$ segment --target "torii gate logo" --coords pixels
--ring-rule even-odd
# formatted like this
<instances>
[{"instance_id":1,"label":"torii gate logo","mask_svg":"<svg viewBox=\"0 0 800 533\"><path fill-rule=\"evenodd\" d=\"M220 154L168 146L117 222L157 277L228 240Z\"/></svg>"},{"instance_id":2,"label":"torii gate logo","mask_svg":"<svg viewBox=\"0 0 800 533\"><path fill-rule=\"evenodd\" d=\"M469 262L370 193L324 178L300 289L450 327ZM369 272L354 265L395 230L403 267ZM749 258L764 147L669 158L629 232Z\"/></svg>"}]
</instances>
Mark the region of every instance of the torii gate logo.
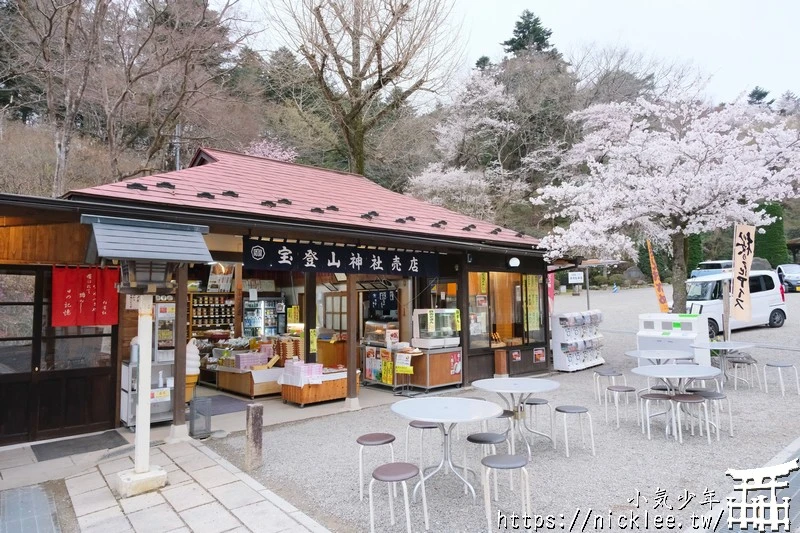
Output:
<instances>
[{"instance_id":1,"label":"torii gate logo","mask_svg":"<svg viewBox=\"0 0 800 533\"><path fill-rule=\"evenodd\" d=\"M783 497L781 503L777 502L776 490L788 487L789 483L775 481L779 478L787 476L792 472L800 468L799 460L795 459L786 463L761 468L740 470L728 469L725 474L742 483L734 486L734 491L741 491L740 500L731 497L727 497L728 513L727 525L730 530L734 525L738 525L741 529L746 529L751 526L760 532L768 531L777 531L783 526L782 531L790 531L789 506L791 498ZM748 491L765 491L770 490L770 496L769 500L762 494L747 501Z\"/></svg>"}]
</instances>

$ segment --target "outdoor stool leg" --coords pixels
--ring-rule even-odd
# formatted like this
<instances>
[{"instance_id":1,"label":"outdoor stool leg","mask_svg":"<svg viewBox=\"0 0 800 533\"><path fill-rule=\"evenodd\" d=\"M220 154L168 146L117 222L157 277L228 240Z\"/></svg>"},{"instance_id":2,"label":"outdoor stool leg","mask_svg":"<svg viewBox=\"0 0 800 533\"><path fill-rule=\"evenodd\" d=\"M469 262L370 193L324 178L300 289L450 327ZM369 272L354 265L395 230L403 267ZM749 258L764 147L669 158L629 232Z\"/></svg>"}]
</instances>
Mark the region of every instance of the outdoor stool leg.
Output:
<instances>
[{"instance_id":1,"label":"outdoor stool leg","mask_svg":"<svg viewBox=\"0 0 800 533\"><path fill-rule=\"evenodd\" d=\"M649 400L644 400L645 420L646 420L647 430L647 436L648 440L651 440L650 423L650 421Z\"/></svg>"},{"instance_id":2,"label":"outdoor stool leg","mask_svg":"<svg viewBox=\"0 0 800 533\"><path fill-rule=\"evenodd\" d=\"M564 430L565 444L566 457L569 457L568 439L567 426L567 417L566 413L562 413L563 419Z\"/></svg>"},{"instance_id":3,"label":"outdoor stool leg","mask_svg":"<svg viewBox=\"0 0 800 533\"><path fill-rule=\"evenodd\" d=\"M796 367L796 366L793 365L792 367L794 371L796 379L796 383L798 395L800 395L800 379L798 376L798 371Z\"/></svg>"},{"instance_id":4,"label":"outdoor stool leg","mask_svg":"<svg viewBox=\"0 0 800 533\"><path fill-rule=\"evenodd\" d=\"M496 470L495 473L493 477L494 485L494 501L498 501L499 496L498 485L498 476ZM492 454L496 454L496 446L492 445L491 448L491 452Z\"/></svg>"},{"instance_id":5,"label":"outdoor stool leg","mask_svg":"<svg viewBox=\"0 0 800 533\"><path fill-rule=\"evenodd\" d=\"M529 476L527 468L523 467L522 470L525 480L524 487L525 485L526 508L526 512L525 516L532 516L531 496L530 491L530 485Z\"/></svg>"},{"instance_id":6,"label":"outdoor stool leg","mask_svg":"<svg viewBox=\"0 0 800 533\"><path fill-rule=\"evenodd\" d=\"M373 493L373 485L375 480L374 478L370 481L368 493L369 495L370 517L370 532L375 533L374 520L374 516Z\"/></svg>"},{"instance_id":7,"label":"outdoor stool leg","mask_svg":"<svg viewBox=\"0 0 800 533\"><path fill-rule=\"evenodd\" d=\"M405 461L410 463L409 458L409 431L411 426L407 424L406 428L405 443Z\"/></svg>"},{"instance_id":8,"label":"outdoor stool leg","mask_svg":"<svg viewBox=\"0 0 800 533\"><path fill-rule=\"evenodd\" d=\"M429 516L427 502L425 486L424 476L422 472L420 472L421 482L420 480L422 494L423 512L425 528L426 531L430 529L429 520Z\"/></svg>"},{"instance_id":9,"label":"outdoor stool leg","mask_svg":"<svg viewBox=\"0 0 800 533\"><path fill-rule=\"evenodd\" d=\"M492 526L491 513L491 504L489 478L489 470L487 466L483 466L483 470L482 474L483 480L485 514L487 521L488 532L491 533L493 530Z\"/></svg>"},{"instance_id":10,"label":"outdoor stool leg","mask_svg":"<svg viewBox=\"0 0 800 533\"><path fill-rule=\"evenodd\" d=\"M363 445L359 445L359 487L360 501L364 502L363 501L363 449L364 449Z\"/></svg>"},{"instance_id":11,"label":"outdoor stool leg","mask_svg":"<svg viewBox=\"0 0 800 533\"><path fill-rule=\"evenodd\" d=\"M409 499L407 483L405 480L402 483L404 499L406 519L407 523L407 533L412 533L411 524Z\"/></svg>"},{"instance_id":12,"label":"outdoor stool leg","mask_svg":"<svg viewBox=\"0 0 800 533\"><path fill-rule=\"evenodd\" d=\"M391 462L394 463L395 461L395 457L393 447L393 443L389 443L391 454ZM393 482L394 488L394 496L397 497L397 484Z\"/></svg>"},{"instance_id":13,"label":"outdoor stool leg","mask_svg":"<svg viewBox=\"0 0 800 533\"><path fill-rule=\"evenodd\" d=\"M782 369L778 366L778 371L780 387L782 397L785 397L785 388L783 379L782 374Z\"/></svg>"},{"instance_id":14,"label":"outdoor stool leg","mask_svg":"<svg viewBox=\"0 0 800 533\"><path fill-rule=\"evenodd\" d=\"M676 403L675 402L674 406L676 410L677 418L678 439L680 444L682 444L682 424L680 408L680 404Z\"/></svg>"},{"instance_id":15,"label":"outdoor stool leg","mask_svg":"<svg viewBox=\"0 0 800 533\"><path fill-rule=\"evenodd\" d=\"M608 393L608 389L607 388L604 392L605 413L605 420L608 425Z\"/></svg>"},{"instance_id":16,"label":"outdoor stool leg","mask_svg":"<svg viewBox=\"0 0 800 533\"><path fill-rule=\"evenodd\" d=\"M585 448L585 436L583 428L582 419L580 412L578 415L579 425L583 447Z\"/></svg>"},{"instance_id":17,"label":"outdoor stool leg","mask_svg":"<svg viewBox=\"0 0 800 533\"><path fill-rule=\"evenodd\" d=\"M553 442L553 447L556 451L556 436L554 428L554 418L555 420L554 408L548 404L548 406L550 409L550 416L551 438ZM800 381L798 381L798 393L800 396Z\"/></svg>"},{"instance_id":18,"label":"outdoor stool leg","mask_svg":"<svg viewBox=\"0 0 800 533\"><path fill-rule=\"evenodd\" d=\"M388 489L389 499L390 517L390 521L391 525L395 525L395 519L393 499L392 489L391 487L392 483L389 483Z\"/></svg>"},{"instance_id":19,"label":"outdoor stool leg","mask_svg":"<svg viewBox=\"0 0 800 533\"><path fill-rule=\"evenodd\" d=\"M708 411L707 404L708 403L704 402L701 404L704 412L705 420L706 432L707 440L709 445L711 444L711 440L709 420L709 416ZM698 415L699 411L700 404L698 407ZM698 423L699 427L700 425L699 421ZM702 429L701 431L701 437L702 435Z\"/></svg>"},{"instance_id":20,"label":"outdoor stool leg","mask_svg":"<svg viewBox=\"0 0 800 533\"><path fill-rule=\"evenodd\" d=\"M591 444L592 454L594 456L596 456L595 447L595 443L593 433L593 428L592 419L590 413L586 412L588 413L585 413L588 419L589 427L590 440Z\"/></svg>"}]
</instances>

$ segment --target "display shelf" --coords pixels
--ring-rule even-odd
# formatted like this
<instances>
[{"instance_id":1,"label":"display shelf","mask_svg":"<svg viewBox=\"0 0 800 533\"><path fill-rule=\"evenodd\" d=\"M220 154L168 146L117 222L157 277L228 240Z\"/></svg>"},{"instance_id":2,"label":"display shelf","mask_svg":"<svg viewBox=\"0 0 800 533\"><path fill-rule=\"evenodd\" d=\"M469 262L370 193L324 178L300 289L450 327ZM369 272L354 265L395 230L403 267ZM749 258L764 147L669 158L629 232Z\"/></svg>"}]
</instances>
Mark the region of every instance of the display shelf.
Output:
<instances>
[{"instance_id":1,"label":"display shelf","mask_svg":"<svg viewBox=\"0 0 800 533\"><path fill-rule=\"evenodd\" d=\"M235 313L234 308L234 293L211 293L189 292L188 297L188 303L189 315L187 323L187 335L189 339L197 336L210 329L221 329L228 330L234 328Z\"/></svg>"},{"instance_id":2,"label":"display shelf","mask_svg":"<svg viewBox=\"0 0 800 533\"><path fill-rule=\"evenodd\" d=\"M556 370L571 372L603 364L605 362L601 354L601 348L603 344L603 335L599 333L598 327L602 320L602 312L598 310L567 313L554 316L551 322L552 326L552 334L551 345L553 356L553 365Z\"/></svg>"}]
</instances>

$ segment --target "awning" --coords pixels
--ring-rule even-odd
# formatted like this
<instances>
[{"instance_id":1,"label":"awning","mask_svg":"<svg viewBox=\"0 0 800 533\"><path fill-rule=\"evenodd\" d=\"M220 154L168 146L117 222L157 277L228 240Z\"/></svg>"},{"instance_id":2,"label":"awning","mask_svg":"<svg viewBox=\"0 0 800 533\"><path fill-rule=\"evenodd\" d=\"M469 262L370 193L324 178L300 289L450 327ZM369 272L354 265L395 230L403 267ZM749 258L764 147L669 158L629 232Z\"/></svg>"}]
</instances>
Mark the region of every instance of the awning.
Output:
<instances>
[{"instance_id":1,"label":"awning","mask_svg":"<svg viewBox=\"0 0 800 533\"><path fill-rule=\"evenodd\" d=\"M184 263L206 263L213 260L202 235L209 232L208 226L192 225L89 215L82 215L81 223L91 224L93 229L86 256L86 263L95 263L98 258L108 259Z\"/></svg>"}]
</instances>

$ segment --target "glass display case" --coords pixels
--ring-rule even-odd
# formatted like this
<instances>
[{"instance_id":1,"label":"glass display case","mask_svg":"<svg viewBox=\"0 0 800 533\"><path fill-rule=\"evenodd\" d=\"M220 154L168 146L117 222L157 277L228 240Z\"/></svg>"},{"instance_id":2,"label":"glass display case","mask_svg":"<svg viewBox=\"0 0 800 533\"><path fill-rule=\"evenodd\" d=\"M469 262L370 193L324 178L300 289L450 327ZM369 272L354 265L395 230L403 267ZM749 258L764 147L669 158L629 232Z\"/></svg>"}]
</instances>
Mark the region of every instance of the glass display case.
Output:
<instances>
[{"instance_id":1,"label":"glass display case","mask_svg":"<svg viewBox=\"0 0 800 533\"><path fill-rule=\"evenodd\" d=\"M460 311L456 309L419 309L414 310L412 322L413 326L413 337L411 342L412 346L422 348L437 348L454 347L460 345Z\"/></svg>"},{"instance_id":2,"label":"glass display case","mask_svg":"<svg viewBox=\"0 0 800 533\"><path fill-rule=\"evenodd\" d=\"M393 321L367 320L364 324L364 331L362 341L365 344L375 346L386 346L386 330L399 330L399 322Z\"/></svg>"}]
</instances>

